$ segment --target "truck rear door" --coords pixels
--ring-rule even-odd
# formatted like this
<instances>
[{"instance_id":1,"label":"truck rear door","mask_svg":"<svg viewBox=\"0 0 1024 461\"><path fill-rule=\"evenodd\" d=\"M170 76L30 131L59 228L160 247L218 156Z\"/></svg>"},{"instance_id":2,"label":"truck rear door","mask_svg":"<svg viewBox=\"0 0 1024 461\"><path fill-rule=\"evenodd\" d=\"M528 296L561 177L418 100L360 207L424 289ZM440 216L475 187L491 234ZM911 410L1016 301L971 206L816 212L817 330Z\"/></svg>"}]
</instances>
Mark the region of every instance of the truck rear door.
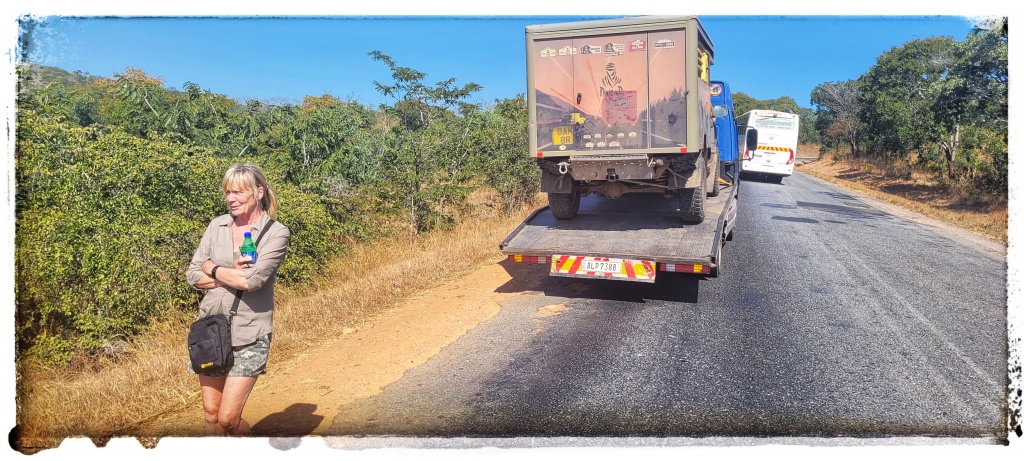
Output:
<instances>
[{"instance_id":1,"label":"truck rear door","mask_svg":"<svg viewBox=\"0 0 1024 461\"><path fill-rule=\"evenodd\" d=\"M534 72L538 150L555 155L560 152L605 151L681 146L686 140L685 29L575 37L538 40L534 42Z\"/></svg>"}]
</instances>

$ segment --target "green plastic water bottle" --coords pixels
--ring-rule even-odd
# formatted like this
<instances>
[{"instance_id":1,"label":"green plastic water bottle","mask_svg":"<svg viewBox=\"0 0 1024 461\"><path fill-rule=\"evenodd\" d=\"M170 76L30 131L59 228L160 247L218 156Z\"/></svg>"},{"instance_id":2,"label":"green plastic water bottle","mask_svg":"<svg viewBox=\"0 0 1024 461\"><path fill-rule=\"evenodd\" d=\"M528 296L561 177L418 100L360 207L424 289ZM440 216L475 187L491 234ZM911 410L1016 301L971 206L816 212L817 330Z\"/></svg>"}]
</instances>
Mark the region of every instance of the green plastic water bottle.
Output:
<instances>
[{"instance_id":1,"label":"green plastic water bottle","mask_svg":"<svg viewBox=\"0 0 1024 461\"><path fill-rule=\"evenodd\" d=\"M244 256L248 255L251 259L250 264L255 264L257 257L257 250L251 236L251 232L245 232L243 242L240 248L241 255Z\"/></svg>"}]
</instances>

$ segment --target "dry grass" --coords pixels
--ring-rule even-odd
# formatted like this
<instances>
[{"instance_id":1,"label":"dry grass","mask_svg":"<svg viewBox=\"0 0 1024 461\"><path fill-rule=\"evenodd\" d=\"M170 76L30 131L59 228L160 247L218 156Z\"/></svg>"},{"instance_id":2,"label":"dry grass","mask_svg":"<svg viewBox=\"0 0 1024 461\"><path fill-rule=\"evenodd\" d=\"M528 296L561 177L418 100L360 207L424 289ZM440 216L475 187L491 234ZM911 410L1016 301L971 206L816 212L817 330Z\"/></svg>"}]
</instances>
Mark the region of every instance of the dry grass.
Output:
<instances>
[{"instance_id":1,"label":"dry grass","mask_svg":"<svg viewBox=\"0 0 1024 461\"><path fill-rule=\"evenodd\" d=\"M28 446L44 447L67 436L82 435L101 440L112 435L124 435L135 420L156 415L174 406L198 401L198 388L185 369L183 336L189 324L184 315L176 315L156 324L120 360L98 359L95 369L72 373L67 370L53 370L34 362L19 362L18 411L18 431L23 444Z\"/></svg>"},{"instance_id":2,"label":"dry grass","mask_svg":"<svg viewBox=\"0 0 1024 461\"><path fill-rule=\"evenodd\" d=\"M200 397L196 378L188 372L184 338L190 319L188 314L170 315L141 334L128 352L115 360L97 359L73 373L67 369L53 370L27 359L18 363L18 439L22 451L53 447L64 437L87 436L98 442L120 436L157 437L168 435L139 433L142 424L169 412L179 411L199 405ZM276 363L284 364L325 338L340 334L345 327L361 327L417 292L466 274L483 264L490 264L502 258L497 245L533 208L526 207L509 216L488 212L451 230L426 236L413 243L400 239L359 245L324 271L324 288L307 293L297 293L278 286L275 314L274 354ZM476 201L485 203L479 209L488 210L493 197L479 196Z\"/></svg>"},{"instance_id":3,"label":"dry grass","mask_svg":"<svg viewBox=\"0 0 1024 461\"><path fill-rule=\"evenodd\" d=\"M841 186L937 220L943 221L995 240L1006 243L1008 230L1008 204L1006 198L983 195L973 195L945 187L927 175L914 171L909 165L901 164L880 167L866 162L846 160L838 161L827 157L820 160L799 165L798 170Z\"/></svg>"}]
</instances>

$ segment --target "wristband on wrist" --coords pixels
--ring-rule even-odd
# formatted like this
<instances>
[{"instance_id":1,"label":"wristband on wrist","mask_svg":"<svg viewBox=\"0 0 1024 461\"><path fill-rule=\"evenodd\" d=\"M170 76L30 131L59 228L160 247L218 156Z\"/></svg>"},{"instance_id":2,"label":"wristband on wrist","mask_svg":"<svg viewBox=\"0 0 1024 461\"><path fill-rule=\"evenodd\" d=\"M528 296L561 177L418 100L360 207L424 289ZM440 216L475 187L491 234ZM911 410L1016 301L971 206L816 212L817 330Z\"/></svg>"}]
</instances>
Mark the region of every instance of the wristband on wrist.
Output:
<instances>
[{"instance_id":1,"label":"wristband on wrist","mask_svg":"<svg viewBox=\"0 0 1024 461\"><path fill-rule=\"evenodd\" d=\"M212 268L211 273L211 277L215 280L217 279L216 274L217 274L217 270L222 266L216 265Z\"/></svg>"}]
</instances>

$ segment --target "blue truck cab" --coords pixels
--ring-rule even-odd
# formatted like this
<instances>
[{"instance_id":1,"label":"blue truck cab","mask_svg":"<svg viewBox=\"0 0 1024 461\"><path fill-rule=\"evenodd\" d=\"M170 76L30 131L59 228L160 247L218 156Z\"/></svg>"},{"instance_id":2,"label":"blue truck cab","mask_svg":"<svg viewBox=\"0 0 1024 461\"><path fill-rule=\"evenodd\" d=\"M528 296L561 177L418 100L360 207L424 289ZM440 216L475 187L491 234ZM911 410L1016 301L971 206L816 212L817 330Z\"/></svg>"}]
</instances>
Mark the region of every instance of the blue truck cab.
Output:
<instances>
[{"instance_id":1,"label":"blue truck cab","mask_svg":"<svg viewBox=\"0 0 1024 461\"><path fill-rule=\"evenodd\" d=\"M731 91L728 83L723 81L710 81L711 106L723 106L727 111L727 115L718 115L718 111L716 111L715 125L717 142L719 150L720 172L719 176L731 182L735 181L738 170L737 166L738 158L738 135Z\"/></svg>"}]
</instances>

